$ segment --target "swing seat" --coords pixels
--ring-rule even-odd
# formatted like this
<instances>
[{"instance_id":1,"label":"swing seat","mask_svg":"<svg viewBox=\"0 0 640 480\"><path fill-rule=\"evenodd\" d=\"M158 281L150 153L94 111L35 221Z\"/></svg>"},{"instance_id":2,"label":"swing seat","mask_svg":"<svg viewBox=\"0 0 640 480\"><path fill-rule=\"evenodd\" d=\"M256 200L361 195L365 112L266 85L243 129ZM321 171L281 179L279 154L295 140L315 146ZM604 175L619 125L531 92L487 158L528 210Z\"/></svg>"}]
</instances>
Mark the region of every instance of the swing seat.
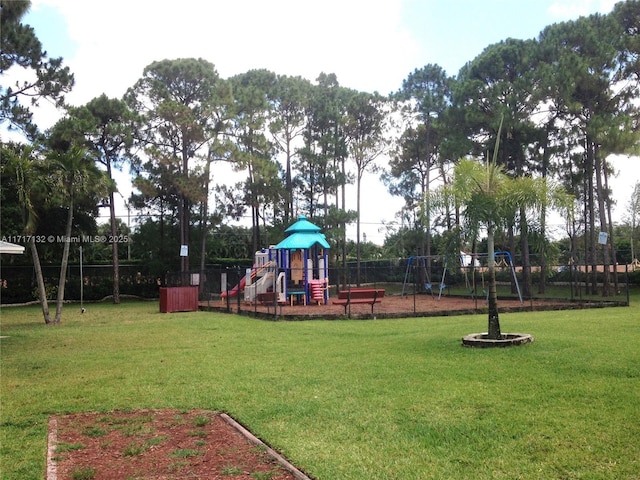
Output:
<instances>
[{"instance_id":1,"label":"swing seat","mask_svg":"<svg viewBox=\"0 0 640 480\"><path fill-rule=\"evenodd\" d=\"M426 285L425 283L425 288L427 291L431 291L432 290L432 286L431 283L427 283Z\"/></svg>"}]
</instances>

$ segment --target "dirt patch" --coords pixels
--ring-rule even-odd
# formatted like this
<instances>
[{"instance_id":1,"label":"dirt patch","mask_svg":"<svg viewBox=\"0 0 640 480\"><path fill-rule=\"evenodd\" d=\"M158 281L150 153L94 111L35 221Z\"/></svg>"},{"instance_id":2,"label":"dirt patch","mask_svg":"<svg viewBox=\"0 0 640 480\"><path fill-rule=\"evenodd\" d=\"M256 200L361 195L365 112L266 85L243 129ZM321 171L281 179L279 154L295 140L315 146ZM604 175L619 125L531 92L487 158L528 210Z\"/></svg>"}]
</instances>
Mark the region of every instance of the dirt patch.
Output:
<instances>
[{"instance_id":1,"label":"dirt patch","mask_svg":"<svg viewBox=\"0 0 640 480\"><path fill-rule=\"evenodd\" d=\"M51 417L50 428L47 480L121 480L210 479L303 480L309 478L227 415L215 412L200 410L185 412L169 409L159 410L141 410L130 412L89 413Z\"/></svg>"},{"instance_id":2,"label":"dirt patch","mask_svg":"<svg viewBox=\"0 0 640 480\"><path fill-rule=\"evenodd\" d=\"M331 303L336 299L331 297L328 304L293 305L285 304L277 307L241 301L240 310L245 313L268 318L276 315L283 319L298 319L385 318L428 317L466 314L483 313L487 312L487 304L485 298L442 295L416 294L418 295L387 295L373 307L373 313L370 305L364 304L353 305L345 311L345 307ZM574 308L582 308L586 306L567 300L530 299L522 302L517 299L498 299L498 305L500 313L511 312ZM231 298L228 307L223 301L201 302L200 308L204 310L238 312L238 305L237 298Z\"/></svg>"}]
</instances>

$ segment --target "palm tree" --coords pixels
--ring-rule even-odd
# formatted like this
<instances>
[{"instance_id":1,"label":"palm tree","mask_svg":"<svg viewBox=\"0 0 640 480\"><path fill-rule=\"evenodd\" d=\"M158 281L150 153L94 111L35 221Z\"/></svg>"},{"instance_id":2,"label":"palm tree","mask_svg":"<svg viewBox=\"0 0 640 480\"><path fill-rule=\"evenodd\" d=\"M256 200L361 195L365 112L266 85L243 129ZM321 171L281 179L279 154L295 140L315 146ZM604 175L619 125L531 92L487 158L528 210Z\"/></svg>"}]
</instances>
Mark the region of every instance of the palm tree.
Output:
<instances>
[{"instance_id":1,"label":"palm tree","mask_svg":"<svg viewBox=\"0 0 640 480\"><path fill-rule=\"evenodd\" d=\"M54 162L55 170L54 178L57 183L60 201L66 205L67 211L67 217L59 282L54 323L60 323L65 291L66 277L74 212L74 206L76 198L81 195L89 195L103 197L108 194L108 183L103 172L98 169L88 156L84 149L76 145L73 145L65 151L52 151L49 158Z\"/></svg>"},{"instance_id":2,"label":"palm tree","mask_svg":"<svg viewBox=\"0 0 640 480\"><path fill-rule=\"evenodd\" d=\"M499 340L503 338L500 327L496 286L494 237L496 230L515 218L520 210L540 210L547 205L559 206L569 204L570 197L560 188L551 184L547 178L517 177L509 177L496 162L498 154L500 137L502 126L501 122L492 159L484 164L473 159L463 159L455 166L453 181L437 190L431 200L434 208L450 205L460 209L461 216L465 219L467 233L475 238L483 227L486 231L487 237L488 271L488 327L486 339Z\"/></svg>"},{"instance_id":3,"label":"palm tree","mask_svg":"<svg viewBox=\"0 0 640 480\"><path fill-rule=\"evenodd\" d=\"M34 266L39 298L44 318L45 324L52 324L40 260L36 242L36 232L39 221L36 205L36 197L46 197L48 174L43 168L42 162L37 158L35 146L27 145L13 145L4 149L3 154L8 156L8 163L12 164L15 171L18 200L21 207L24 226L23 232L25 236L29 238L29 244Z\"/></svg>"}]
</instances>

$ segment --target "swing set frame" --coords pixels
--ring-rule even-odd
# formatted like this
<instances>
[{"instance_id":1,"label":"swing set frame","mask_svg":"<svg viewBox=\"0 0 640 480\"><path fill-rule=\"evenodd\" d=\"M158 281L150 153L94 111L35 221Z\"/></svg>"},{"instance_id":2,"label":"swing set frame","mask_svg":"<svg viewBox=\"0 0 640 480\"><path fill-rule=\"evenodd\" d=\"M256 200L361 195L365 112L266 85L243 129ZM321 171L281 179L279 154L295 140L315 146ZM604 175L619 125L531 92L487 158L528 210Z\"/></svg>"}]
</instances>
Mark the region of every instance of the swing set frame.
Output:
<instances>
[{"instance_id":1,"label":"swing set frame","mask_svg":"<svg viewBox=\"0 0 640 480\"><path fill-rule=\"evenodd\" d=\"M521 304L524 304L521 291L510 252L506 251L494 251L495 266L504 268L506 267L510 268L512 276L518 295ZM472 263L479 258L487 258L489 253L479 253L472 256L473 260L470 266L464 266L465 283L473 298L475 295L475 271L477 267ZM481 271L483 294L486 300L488 297L488 292L485 287L484 271ZM470 285L468 277L468 268L471 268L474 276L472 280L472 284Z\"/></svg>"},{"instance_id":2,"label":"swing set frame","mask_svg":"<svg viewBox=\"0 0 640 480\"><path fill-rule=\"evenodd\" d=\"M442 275L438 287L438 299L440 299L443 291L446 287L445 281L447 269L446 257L439 255L434 256L409 256L402 289L402 296L408 295L406 289L412 265L415 261L415 267L422 268L426 282L424 286L425 290L431 293L432 297L435 297L434 290L429 274L429 270L427 267L427 261L435 259L444 259ZM518 295L521 304L523 304L523 300L521 291L510 252L506 251L498 251L493 253L497 267L510 268L512 276ZM464 268L465 282L467 288L473 297L475 297L475 269L477 268L474 263L479 258L487 258L489 253L479 253L471 256L472 261L470 266L464 265L462 253L460 256L460 266ZM472 285L470 285L468 277L468 268L471 267L474 277ZM482 271L482 284L484 296L488 298L488 291L485 290L484 279L484 271Z\"/></svg>"}]
</instances>

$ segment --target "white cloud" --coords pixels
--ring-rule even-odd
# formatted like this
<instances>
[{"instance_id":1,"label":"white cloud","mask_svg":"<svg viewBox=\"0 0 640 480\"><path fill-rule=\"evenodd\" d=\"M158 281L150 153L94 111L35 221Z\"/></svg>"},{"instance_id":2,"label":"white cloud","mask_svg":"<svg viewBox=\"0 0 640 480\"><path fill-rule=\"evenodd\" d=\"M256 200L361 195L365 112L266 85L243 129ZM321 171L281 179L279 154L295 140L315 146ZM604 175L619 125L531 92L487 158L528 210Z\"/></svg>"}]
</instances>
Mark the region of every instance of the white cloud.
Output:
<instances>
[{"instance_id":1,"label":"white cloud","mask_svg":"<svg viewBox=\"0 0 640 480\"><path fill-rule=\"evenodd\" d=\"M48 4L59 9L67 21L68 35L79 46L74 56L64 58L76 76L76 87L68 99L75 103L83 103L104 92L110 96L119 96L140 77L145 66L154 61L170 58L201 57L211 61L224 78L255 68L266 68L279 74L298 75L313 81L320 72L336 73L341 84L356 89L386 93L399 87L405 74L416 67L418 46L400 23L401 0L375 2L332 0L312 4L289 0L237 0L233 2L189 0L169 4L148 0L89 2L77 0L38 0L36 4Z\"/></svg>"},{"instance_id":2,"label":"white cloud","mask_svg":"<svg viewBox=\"0 0 640 480\"><path fill-rule=\"evenodd\" d=\"M336 74L341 85L364 91L376 91L386 94L399 88L404 77L420 63L418 42L402 24L402 0L375 2L364 0L326 0L321 3L303 2L292 0L248 0L220 1L184 0L169 3L152 0L113 0L106 2L79 0L33 0L32 10L46 6L57 9L65 23L55 26L75 47L71 54L64 54L65 63L75 75L76 85L66 99L70 104L81 105L102 94L118 98L142 76L143 69L153 61L176 58L203 58L213 63L221 76L225 78L256 68L265 68L278 74L295 75L314 81L321 72ZM54 124L61 113L47 110L36 111L38 125L45 128ZM120 188L126 197L130 188L126 175L118 175ZM379 192L384 189L375 176L369 176ZM379 220L380 208L371 213ZM386 214L392 216L395 209Z\"/></svg>"},{"instance_id":3,"label":"white cloud","mask_svg":"<svg viewBox=\"0 0 640 480\"><path fill-rule=\"evenodd\" d=\"M562 0L552 3L548 9L549 14L555 19L559 21L574 19L580 16L587 16L595 12L602 13L607 13L611 11L618 0Z\"/></svg>"},{"instance_id":4,"label":"white cloud","mask_svg":"<svg viewBox=\"0 0 640 480\"><path fill-rule=\"evenodd\" d=\"M427 63L443 63L448 58L460 56L475 29L483 28L467 6L474 0L445 0L447 6L436 16L436 8L424 0L387 0L380 2L365 0L326 0L322 2L306 2L297 0L188 0L165 2L155 0L32 0L33 11L45 5L57 9L66 22L55 26L75 47L71 55L61 54L76 78L76 86L66 100L79 106L102 94L118 98L141 77L144 68L154 61L173 58L200 57L213 63L223 78L258 68L266 68L278 74L295 75L314 81L320 72L335 73L341 85L364 91L378 91L385 94L398 89L408 73ZM617 0L499 0L523 12L520 17L524 27L530 20L524 12L534 9L542 11L549 5L546 18L562 21L597 12L610 12ZM363 221L372 222L392 218L396 210L396 199L389 198L375 175L367 175L372 198L363 206ZM36 112L38 125L45 128L52 125L59 113L48 107ZM414 33L403 23L402 6L414 13ZM381 236L374 225L368 233L369 240ZM422 51L414 35L423 35ZM437 38L428 37L427 31L441 32ZM127 189L126 178L123 174L123 194ZM532 31L538 31L545 25L535 25ZM486 8L491 10L493 2L487 2ZM617 191L627 191L618 185ZM458 62L472 59L463 57ZM621 176L627 179L637 175Z\"/></svg>"}]
</instances>

